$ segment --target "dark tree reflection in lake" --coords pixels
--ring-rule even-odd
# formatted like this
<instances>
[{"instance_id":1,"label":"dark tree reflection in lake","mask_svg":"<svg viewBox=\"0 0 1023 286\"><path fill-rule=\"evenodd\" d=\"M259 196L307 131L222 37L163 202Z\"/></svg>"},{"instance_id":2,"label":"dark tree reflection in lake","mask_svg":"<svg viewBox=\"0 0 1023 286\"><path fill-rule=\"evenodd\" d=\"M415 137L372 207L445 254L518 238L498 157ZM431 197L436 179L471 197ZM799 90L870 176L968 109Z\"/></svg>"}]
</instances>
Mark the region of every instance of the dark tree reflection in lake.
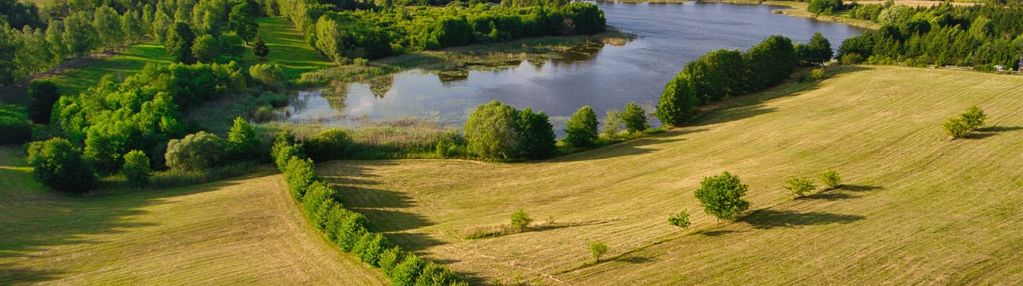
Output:
<instances>
[{"instance_id":1,"label":"dark tree reflection in lake","mask_svg":"<svg viewBox=\"0 0 1023 286\"><path fill-rule=\"evenodd\" d=\"M519 108L529 107L549 114L559 135L567 118L582 105L592 105L601 117L608 109L621 109L628 101L635 101L651 112L664 86L687 62L713 49L745 49L774 34L780 34L805 43L815 31L823 33L836 48L846 38L860 33L861 29L840 24L775 14L772 6L690 2L682 4L598 4L606 13L609 25L637 36L635 40L622 45L589 44L570 50L560 59L514 62L503 68L456 69L437 72L412 70L364 83L336 84L319 91L302 92L288 109L288 121L299 123L313 122L345 126L413 119L434 122L442 126L461 127L467 115L475 106L493 100L498 100Z\"/></svg>"}]
</instances>

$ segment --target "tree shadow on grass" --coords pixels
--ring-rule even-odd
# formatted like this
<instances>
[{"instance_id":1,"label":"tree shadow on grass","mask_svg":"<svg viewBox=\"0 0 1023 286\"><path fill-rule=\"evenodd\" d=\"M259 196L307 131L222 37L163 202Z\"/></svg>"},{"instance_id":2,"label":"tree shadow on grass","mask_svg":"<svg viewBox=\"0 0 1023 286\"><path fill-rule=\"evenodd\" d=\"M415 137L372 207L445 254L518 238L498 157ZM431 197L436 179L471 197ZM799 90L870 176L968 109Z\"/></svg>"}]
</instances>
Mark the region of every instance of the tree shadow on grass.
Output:
<instances>
[{"instance_id":1,"label":"tree shadow on grass","mask_svg":"<svg viewBox=\"0 0 1023 286\"><path fill-rule=\"evenodd\" d=\"M717 230L707 230L699 231L693 234L699 234L705 236L715 237L737 232L739 231L731 230L726 230L721 229Z\"/></svg>"},{"instance_id":2,"label":"tree shadow on grass","mask_svg":"<svg viewBox=\"0 0 1023 286\"><path fill-rule=\"evenodd\" d=\"M970 134L965 138L975 140L983 139L997 135L1003 133L1015 131L1023 129L1023 126L989 126L991 127L980 128L975 132Z\"/></svg>"},{"instance_id":3,"label":"tree shadow on grass","mask_svg":"<svg viewBox=\"0 0 1023 286\"><path fill-rule=\"evenodd\" d=\"M350 208L351 210L362 214L366 216L368 220L367 228L374 232L389 232L400 231L424 227L434 224L423 216L415 213L383 209L363 208Z\"/></svg>"},{"instance_id":4,"label":"tree shadow on grass","mask_svg":"<svg viewBox=\"0 0 1023 286\"><path fill-rule=\"evenodd\" d=\"M631 264L642 264L649 263L654 261L656 260L648 257L640 256L631 256L627 257L621 257L613 260L618 261L619 261Z\"/></svg>"},{"instance_id":5,"label":"tree shadow on grass","mask_svg":"<svg viewBox=\"0 0 1023 286\"><path fill-rule=\"evenodd\" d=\"M406 208L411 207L414 203L412 197L406 193L402 192L379 189L339 185L331 184L336 190L336 197L345 207L352 208Z\"/></svg>"},{"instance_id":6,"label":"tree shadow on grass","mask_svg":"<svg viewBox=\"0 0 1023 286\"><path fill-rule=\"evenodd\" d=\"M445 244L445 242L434 238L427 234L423 233L391 232L393 233L383 233L387 238L396 243L406 250L418 252L434 246Z\"/></svg>"},{"instance_id":7,"label":"tree shadow on grass","mask_svg":"<svg viewBox=\"0 0 1023 286\"><path fill-rule=\"evenodd\" d=\"M863 185L853 185L849 184L847 185L842 185L836 188L836 189L840 190L858 192L864 192L883 189L879 186Z\"/></svg>"},{"instance_id":8,"label":"tree shadow on grass","mask_svg":"<svg viewBox=\"0 0 1023 286\"><path fill-rule=\"evenodd\" d=\"M684 140L676 137L688 134L706 131L708 129L690 128L683 129L674 129L658 133L646 135L642 137L612 144L601 147L570 154L553 159L554 162L565 162L578 161L597 160L651 153L653 149L643 147ZM598 149L600 152L593 152Z\"/></svg>"},{"instance_id":9,"label":"tree shadow on grass","mask_svg":"<svg viewBox=\"0 0 1023 286\"><path fill-rule=\"evenodd\" d=\"M804 196L797 199L804 200L824 200L833 201L850 199L854 198L858 198L860 196L845 193L835 192L822 192Z\"/></svg>"},{"instance_id":10,"label":"tree shadow on grass","mask_svg":"<svg viewBox=\"0 0 1023 286\"><path fill-rule=\"evenodd\" d=\"M793 211L784 210L784 211L766 209L756 211L741 220L758 229L769 229L781 227L795 227L834 224L845 224L865 219L863 216L855 215L838 214L823 212L809 212L801 213Z\"/></svg>"},{"instance_id":11,"label":"tree shadow on grass","mask_svg":"<svg viewBox=\"0 0 1023 286\"><path fill-rule=\"evenodd\" d=\"M47 190L32 181L30 173L8 168L0 168L0 178L15 181L14 186L28 189L0 191L4 199L0 204L5 218L0 220L0 258L10 258L14 261L24 260L47 259L60 253L47 253L51 248L64 245L96 244L105 242L90 238L90 236L130 232L134 228L153 226L157 223L132 221L128 218L148 213L141 208L168 203L170 198L215 190L236 184L240 178L186 187L160 190L150 190L108 194L100 191L93 195L71 197ZM55 269L44 270L27 268L11 263L0 266L0 284L35 283L59 279L66 273Z\"/></svg>"}]
</instances>

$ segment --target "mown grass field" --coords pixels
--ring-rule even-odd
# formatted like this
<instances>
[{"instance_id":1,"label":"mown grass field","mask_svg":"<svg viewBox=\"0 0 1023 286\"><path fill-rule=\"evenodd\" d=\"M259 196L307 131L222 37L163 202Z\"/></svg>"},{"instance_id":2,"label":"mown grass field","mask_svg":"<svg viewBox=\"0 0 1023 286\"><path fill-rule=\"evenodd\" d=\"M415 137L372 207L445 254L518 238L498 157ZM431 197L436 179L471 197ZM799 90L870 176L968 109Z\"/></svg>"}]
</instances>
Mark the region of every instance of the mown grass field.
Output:
<instances>
[{"instance_id":1,"label":"mown grass field","mask_svg":"<svg viewBox=\"0 0 1023 286\"><path fill-rule=\"evenodd\" d=\"M280 175L264 173L207 184L175 189L101 194L84 197L67 197L46 190L32 179L29 168L24 166L23 154L14 147L0 147L0 281L0 285L24 284L103 285L139 285L308 284L322 285L331 284L383 285L387 282L379 271L367 267L355 257L341 253L308 224L288 193Z\"/></svg>"},{"instance_id":2,"label":"mown grass field","mask_svg":"<svg viewBox=\"0 0 1023 286\"><path fill-rule=\"evenodd\" d=\"M803 284L1023 284L1023 164L1023 82L1017 77L956 71L884 67L860 67L790 95L710 113L689 126L651 137L542 162L509 164L447 160L334 161L319 165L319 173L339 185L344 204L369 216L372 230L387 232L392 239L479 282L558 285ZM704 213L692 194L702 178L728 170L749 185L753 213L739 222L719 222ZM794 199L781 187L787 176L813 176L826 169L836 169L848 186L802 199ZM941 122L975 104L987 111L990 128L969 139L950 141L943 132ZM460 235L466 229L507 224L512 211L523 209L542 225L529 232L469 241ZM683 232L667 224L668 215L688 208L694 226ZM587 246L591 241L603 241L611 248L604 261L593 265Z\"/></svg>"},{"instance_id":3,"label":"mown grass field","mask_svg":"<svg viewBox=\"0 0 1023 286\"><path fill-rule=\"evenodd\" d=\"M250 50L241 59L246 63L270 62L282 65L289 79L296 79L302 73L316 70L335 65L310 46L306 41L303 34L294 29L294 25L286 18L275 17L273 18L261 18L257 20L260 35L268 45L269 53L265 60L261 60L253 55Z\"/></svg>"}]
</instances>

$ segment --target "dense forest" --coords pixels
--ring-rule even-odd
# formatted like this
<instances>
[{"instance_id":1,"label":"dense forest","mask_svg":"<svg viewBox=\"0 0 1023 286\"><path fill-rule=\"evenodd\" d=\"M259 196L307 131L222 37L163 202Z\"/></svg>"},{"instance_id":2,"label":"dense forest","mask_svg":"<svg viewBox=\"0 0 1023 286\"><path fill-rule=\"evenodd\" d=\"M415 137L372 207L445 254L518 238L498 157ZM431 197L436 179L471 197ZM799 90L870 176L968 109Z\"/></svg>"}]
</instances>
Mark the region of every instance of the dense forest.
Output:
<instances>
[{"instance_id":1,"label":"dense forest","mask_svg":"<svg viewBox=\"0 0 1023 286\"><path fill-rule=\"evenodd\" d=\"M1016 69L1023 53L1023 4L1013 3L1002 5L953 6L947 3L928 8L914 8L898 5L876 5L852 6L853 16L874 20L883 25L877 30L868 30L859 36L850 38L843 42L839 50L839 59L845 63L898 64L914 66L936 65L941 66L949 65L971 67L980 70L994 70L998 65L1005 69Z\"/></svg>"}]
</instances>

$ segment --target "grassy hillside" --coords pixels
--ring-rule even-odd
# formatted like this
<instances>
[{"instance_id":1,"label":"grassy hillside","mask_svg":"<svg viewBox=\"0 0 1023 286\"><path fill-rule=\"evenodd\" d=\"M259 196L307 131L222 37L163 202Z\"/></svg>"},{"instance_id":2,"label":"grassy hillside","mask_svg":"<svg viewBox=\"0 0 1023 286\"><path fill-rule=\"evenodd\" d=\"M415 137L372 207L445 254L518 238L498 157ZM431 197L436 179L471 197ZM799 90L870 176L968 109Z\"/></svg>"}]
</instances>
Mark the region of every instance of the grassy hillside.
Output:
<instances>
[{"instance_id":1,"label":"grassy hillside","mask_svg":"<svg viewBox=\"0 0 1023 286\"><path fill-rule=\"evenodd\" d=\"M260 36L265 40L270 51L265 61L282 65L289 79L297 79L299 74L331 66L334 64L324 57L307 43L303 34L294 29L294 25L285 18L277 17L275 18L261 18L257 20ZM247 52L242 59L247 63L262 62L250 52Z\"/></svg>"},{"instance_id":2,"label":"grassy hillside","mask_svg":"<svg viewBox=\"0 0 1023 286\"><path fill-rule=\"evenodd\" d=\"M93 60L85 60L79 63L69 64L69 68L52 78L61 88L62 94L73 94L81 92L95 85L104 75L112 75L116 78L121 79L139 71L148 63L167 64L172 62L163 45L158 43L150 43L132 46L112 56ZM294 29L288 20L281 18L261 18L257 21L260 26L260 34L266 42L271 51L265 60L260 60L251 54L251 50L247 47L241 59L243 65L265 62L281 64L289 78L297 78L298 74L334 65L306 44L302 34Z\"/></svg>"},{"instance_id":3,"label":"grassy hillside","mask_svg":"<svg viewBox=\"0 0 1023 286\"><path fill-rule=\"evenodd\" d=\"M308 225L288 194L280 175L263 174L186 188L71 198L46 191L32 179L29 168L24 167L21 152L9 147L2 147L0 154L0 238L0 284L46 283L80 285L127 284L155 285L218 284L330 284L345 281L361 285L386 285L383 275L365 266L356 258L342 253L323 239Z\"/></svg>"},{"instance_id":4,"label":"grassy hillside","mask_svg":"<svg viewBox=\"0 0 1023 286\"><path fill-rule=\"evenodd\" d=\"M110 75L119 80L138 72L147 64L153 63L158 64L168 64L172 62L162 44L150 44L134 45L112 56L96 59L83 60L78 63L70 64L68 69L50 78L61 88L61 94L76 94L82 92L95 85L104 75Z\"/></svg>"},{"instance_id":5,"label":"grassy hillside","mask_svg":"<svg viewBox=\"0 0 1023 286\"><path fill-rule=\"evenodd\" d=\"M965 72L887 67L868 67L841 74L806 90L756 104L727 109L704 116L694 125L657 136L537 163L506 164L445 160L340 161L320 165L319 172L341 186L345 204L368 215L373 229L386 232L399 243L483 281L586 285L605 284L985 284L1023 280L1023 182L1023 98L1017 93L1023 86L1018 77ZM754 211L747 219L733 223L718 222L704 213L692 194L702 177L718 174L725 170L738 174L749 187ZM830 167L840 172L849 186L795 201L782 186L786 176L812 176ZM972 139L949 141L940 127L943 121L973 105L980 105L988 114L991 127ZM507 224L511 213L522 208L542 225L533 231L487 239L467 240L460 234L470 228ZM667 224L667 217L685 208L692 214L693 229L682 232ZM603 240L609 247L608 260L592 266L586 244Z\"/></svg>"}]
</instances>

